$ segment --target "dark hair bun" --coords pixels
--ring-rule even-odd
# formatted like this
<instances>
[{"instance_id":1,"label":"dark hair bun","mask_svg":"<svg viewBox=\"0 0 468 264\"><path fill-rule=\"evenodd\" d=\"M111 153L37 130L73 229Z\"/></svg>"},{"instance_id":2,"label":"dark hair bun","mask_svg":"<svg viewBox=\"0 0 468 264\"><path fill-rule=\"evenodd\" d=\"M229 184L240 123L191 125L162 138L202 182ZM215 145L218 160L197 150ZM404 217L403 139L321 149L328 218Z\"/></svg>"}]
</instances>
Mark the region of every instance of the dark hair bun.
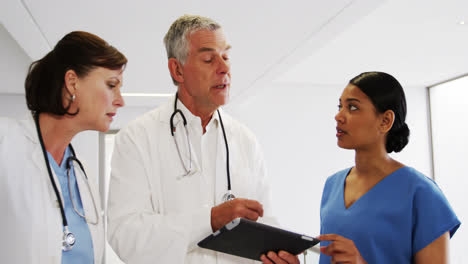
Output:
<instances>
[{"instance_id":1,"label":"dark hair bun","mask_svg":"<svg viewBox=\"0 0 468 264\"><path fill-rule=\"evenodd\" d=\"M400 128L392 127L387 136L386 145L386 149L388 153L395 152L400 152L408 143L409 139L410 131L406 123L402 123L404 124L399 127Z\"/></svg>"},{"instance_id":2,"label":"dark hair bun","mask_svg":"<svg viewBox=\"0 0 468 264\"><path fill-rule=\"evenodd\" d=\"M395 118L391 130L387 133L385 146L388 153L395 152L400 152L408 143L410 131L405 121L407 112L406 100L403 88L396 78L387 73L381 72L364 72L350 80L350 84L357 86L361 91L369 97L376 109L378 113L385 113L385 111L390 110L394 112Z\"/></svg>"}]
</instances>

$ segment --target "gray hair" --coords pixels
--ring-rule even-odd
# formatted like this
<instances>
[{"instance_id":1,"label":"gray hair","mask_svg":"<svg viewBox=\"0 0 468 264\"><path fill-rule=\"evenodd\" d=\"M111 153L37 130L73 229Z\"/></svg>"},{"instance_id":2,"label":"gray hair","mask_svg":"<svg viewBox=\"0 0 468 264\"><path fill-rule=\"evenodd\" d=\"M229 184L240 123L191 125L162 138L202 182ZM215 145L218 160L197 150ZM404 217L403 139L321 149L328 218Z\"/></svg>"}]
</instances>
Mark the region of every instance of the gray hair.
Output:
<instances>
[{"instance_id":1,"label":"gray hair","mask_svg":"<svg viewBox=\"0 0 468 264\"><path fill-rule=\"evenodd\" d=\"M209 18L195 15L183 15L176 20L171 26L166 34L164 38L164 45L165 43L168 58L174 58L178 60L181 64L184 64L188 56L189 48L187 39L189 35L197 31L205 29L207 30L214 31L222 27L215 21ZM173 80L176 85L178 84Z\"/></svg>"}]
</instances>

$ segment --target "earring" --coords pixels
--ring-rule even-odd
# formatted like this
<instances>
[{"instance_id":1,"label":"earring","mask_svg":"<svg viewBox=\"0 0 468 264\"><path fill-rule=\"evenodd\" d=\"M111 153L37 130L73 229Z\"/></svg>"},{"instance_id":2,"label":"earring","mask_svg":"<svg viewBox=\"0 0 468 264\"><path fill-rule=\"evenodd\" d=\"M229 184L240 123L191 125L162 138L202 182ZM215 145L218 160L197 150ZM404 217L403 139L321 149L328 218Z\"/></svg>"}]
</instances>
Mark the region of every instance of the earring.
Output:
<instances>
[{"instance_id":1,"label":"earring","mask_svg":"<svg viewBox=\"0 0 468 264\"><path fill-rule=\"evenodd\" d=\"M72 103L74 101L76 97L74 93L71 98Z\"/></svg>"}]
</instances>

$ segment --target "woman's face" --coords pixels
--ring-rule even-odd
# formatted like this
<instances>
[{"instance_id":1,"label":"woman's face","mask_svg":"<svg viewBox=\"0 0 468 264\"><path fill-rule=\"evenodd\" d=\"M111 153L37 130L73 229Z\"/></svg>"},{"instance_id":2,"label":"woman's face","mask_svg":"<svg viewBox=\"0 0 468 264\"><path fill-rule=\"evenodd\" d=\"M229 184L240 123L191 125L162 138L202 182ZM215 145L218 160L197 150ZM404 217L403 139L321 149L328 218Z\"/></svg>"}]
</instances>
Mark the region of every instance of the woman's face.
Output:
<instances>
[{"instance_id":1,"label":"woman's face","mask_svg":"<svg viewBox=\"0 0 468 264\"><path fill-rule=\"evenodd\" d=\"M377 113L377 111L370 99L356 86L352 84L348 84L344 90L339 100L339 110L335 117L337 124L337 143L339 147L347 149L367 149L372 148L381 142L384 143L385 135L381 130L382 115Z\"/></svg>"},{"instance_id":2,"label":"woman's face","mask_svg":"<svg viewBox=\"0 0 468 264\"><path fill-rule=\"evenodd\" d=\"M124 101L121 95L120 90L122 83L122 69L116 70L112 70L101 67L96 67L90 71L87 75L81 78L78 78L75 88L76 88L76 98L74 102L79 109L77 117L83 130L95 130L103 132L108 130L113 119L116 114L118 108L124 106Z\"/></svg>"}]
</instances>

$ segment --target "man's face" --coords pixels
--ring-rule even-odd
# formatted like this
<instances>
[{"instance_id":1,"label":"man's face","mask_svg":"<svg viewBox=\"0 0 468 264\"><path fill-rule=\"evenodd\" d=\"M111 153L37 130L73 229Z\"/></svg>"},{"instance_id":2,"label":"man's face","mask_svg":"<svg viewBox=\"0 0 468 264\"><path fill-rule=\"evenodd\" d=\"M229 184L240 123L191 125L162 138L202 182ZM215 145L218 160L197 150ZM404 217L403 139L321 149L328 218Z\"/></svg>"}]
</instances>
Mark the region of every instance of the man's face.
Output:
<instances>
[{"instance_id":1,"label":"man's face","mask_svg":"<svg viewBox=\"0 0 468 264\"><path fill-rule=\"evenodd\" d=\"M230 48L226 41L225 35L221 29L213 31L207 30L200 30L195 32L188 36L189 52L185 64L181 66L183 78L183 82L179 82L179 90L185 90L181 92L188 94L192 102L187 102L198 108L210 109L214 110L228 102L231 79L229 55L228 52Z\"/></svg>"}]
</instances>

